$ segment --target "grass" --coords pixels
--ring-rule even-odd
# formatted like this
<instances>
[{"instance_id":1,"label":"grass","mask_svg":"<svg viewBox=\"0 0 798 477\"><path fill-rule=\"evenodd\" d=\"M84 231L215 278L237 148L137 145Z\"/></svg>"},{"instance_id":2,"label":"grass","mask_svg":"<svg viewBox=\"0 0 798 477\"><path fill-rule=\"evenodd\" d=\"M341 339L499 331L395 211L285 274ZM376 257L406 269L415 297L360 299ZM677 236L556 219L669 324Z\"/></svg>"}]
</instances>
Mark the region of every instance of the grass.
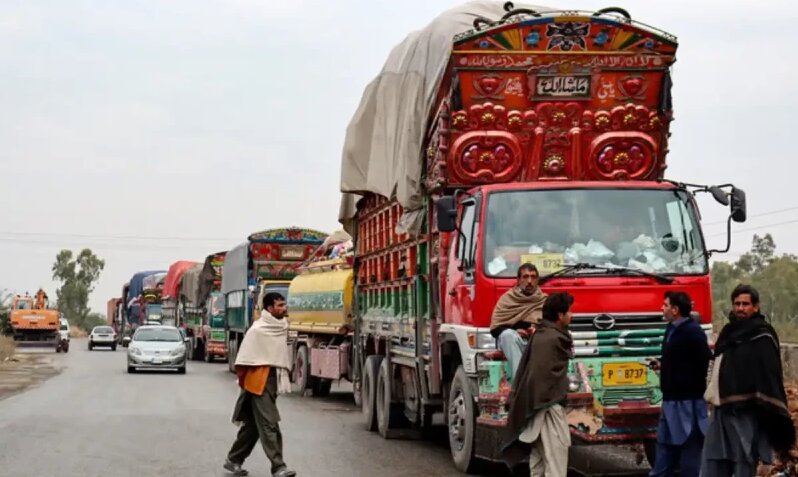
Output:
<instances>
[{"instance_id":1,"label":"grass","mask_svg":"<svg viewBox=\"0 0 798 477\"><path fill-rule=\"evenodd\" d=\"M0 335L0 363L4 362L8 358L12 357L15 353L16 345L13 338L5 336Z\"/></svg>"}]
</instances>

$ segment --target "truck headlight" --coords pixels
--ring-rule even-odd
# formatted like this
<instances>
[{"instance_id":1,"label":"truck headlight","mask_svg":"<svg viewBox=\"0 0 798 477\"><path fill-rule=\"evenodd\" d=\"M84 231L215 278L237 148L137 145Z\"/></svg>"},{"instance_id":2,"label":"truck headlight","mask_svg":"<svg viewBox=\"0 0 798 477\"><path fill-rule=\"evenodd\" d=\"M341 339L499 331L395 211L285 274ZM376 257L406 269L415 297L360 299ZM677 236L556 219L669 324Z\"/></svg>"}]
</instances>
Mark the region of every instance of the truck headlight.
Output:
<instances>
[{"instance_id":1,"label":"truck headlight","mask_svg":"<svg viewBox=\"0 0 798 477\"><path fill-rule=\"evenodd\" d=\"M467 334L469 348L483 350L489 350L496 349L496 341L489 331L470 331Z\"/></svg>"}]
</instances>

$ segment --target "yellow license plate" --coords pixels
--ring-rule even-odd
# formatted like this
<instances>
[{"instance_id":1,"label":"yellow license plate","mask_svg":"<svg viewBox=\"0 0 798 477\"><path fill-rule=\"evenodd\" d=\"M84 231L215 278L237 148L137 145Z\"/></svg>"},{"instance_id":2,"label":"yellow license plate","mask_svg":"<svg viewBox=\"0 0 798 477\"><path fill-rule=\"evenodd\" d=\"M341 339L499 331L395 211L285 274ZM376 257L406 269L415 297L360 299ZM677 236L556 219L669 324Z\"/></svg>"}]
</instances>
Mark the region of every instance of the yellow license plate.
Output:
<instances>
[{"instance_id":1,"label":"yellow license plate","mask_svg":"<svg viewBox=\"0 0 798 477\"><path fill-rule=\"evenodd\" d=\"M648 368L644 365L637 363L604 363L602 369L602 381L604 386L628 386L643 385L647 384Z\"/></svg>"}]
</instances>

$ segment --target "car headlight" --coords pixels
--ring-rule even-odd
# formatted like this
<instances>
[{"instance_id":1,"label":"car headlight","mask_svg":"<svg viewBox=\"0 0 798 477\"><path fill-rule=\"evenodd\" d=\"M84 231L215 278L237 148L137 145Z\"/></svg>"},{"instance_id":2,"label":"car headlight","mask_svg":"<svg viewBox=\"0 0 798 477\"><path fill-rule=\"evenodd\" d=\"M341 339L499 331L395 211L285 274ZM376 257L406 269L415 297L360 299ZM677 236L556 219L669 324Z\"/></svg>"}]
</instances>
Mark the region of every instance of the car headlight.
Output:
<instances>
[{"instance_id":1,"label":"car headlight","mask_svg":"<svg viewBox=\"0 0 798 477\"><path fill-rule=\"evenodd\" d=\"M185 346L179 346L181 347L174 348L170 353L171 356L175 356L175 357L183 355L185 352Z\"/></svg>"},{"instance_id":2,"label":"car headlight","mask_svg":"<svg viewBox=\"0 0 798 477\"><path fill-rule=\"evenodd\" d=\"M132 355L141 356L143 355L142 351L138 348L134 347L132 347L128 349Z\"/></svg>"},{"instance_id":3,"label":"car headlight","mask_svg":"<svg viewBox=\"0 0 798 477\"><path fill-rule=\"evenodd\" d=\"M483 350L491 350L496 348L496 341L489 331L470 331L467 334L469 348Z\"/></svg>"}]
</instances>

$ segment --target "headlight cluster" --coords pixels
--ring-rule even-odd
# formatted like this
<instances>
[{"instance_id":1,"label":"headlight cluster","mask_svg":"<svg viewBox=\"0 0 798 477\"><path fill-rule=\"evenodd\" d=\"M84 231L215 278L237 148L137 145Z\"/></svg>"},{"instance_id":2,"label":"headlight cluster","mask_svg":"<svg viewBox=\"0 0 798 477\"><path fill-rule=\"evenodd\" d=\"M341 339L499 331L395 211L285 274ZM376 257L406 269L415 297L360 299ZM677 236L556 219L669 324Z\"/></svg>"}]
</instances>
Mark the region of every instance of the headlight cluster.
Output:
<instances>
[{"instance_id":1,"label":"headlight cluster","mask_svg":"<svg viewBox=\"0 0 798 477\"><path fill-rule=\"evenodd\" d=\"M181 347L174 348L170 353L171 356L180 356L184 354L185 352L185 346L179 346Z\"/></svg>"},{"instance_id":2,"label":"headlight cluster","mask_svg":"<svg viewBox=\"0 0 798 477\"><path fill-rule=\"evenodd\" d=\"M131 347L130 349L129 347L130 353L130 354L138 356L143 356L143 351L142 353L141 349L135 347Z\"/></svg>"}]
</instances>

